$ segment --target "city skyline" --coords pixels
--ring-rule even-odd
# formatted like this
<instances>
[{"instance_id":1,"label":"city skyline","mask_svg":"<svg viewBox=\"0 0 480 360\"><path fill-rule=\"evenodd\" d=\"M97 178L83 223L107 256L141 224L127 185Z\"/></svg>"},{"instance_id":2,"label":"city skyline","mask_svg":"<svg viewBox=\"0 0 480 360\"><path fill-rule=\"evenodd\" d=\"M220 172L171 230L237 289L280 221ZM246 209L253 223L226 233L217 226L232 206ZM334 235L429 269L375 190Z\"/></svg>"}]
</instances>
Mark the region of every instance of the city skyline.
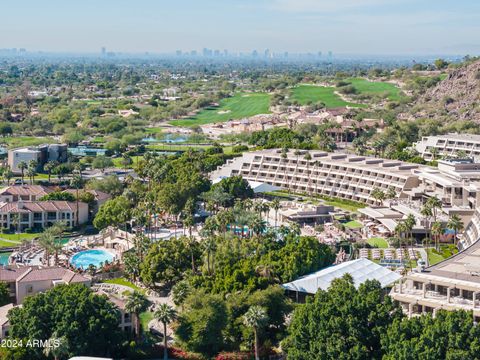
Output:
<instances>
[{"instance_id":1,"label":"city skyline","mask_svg":"<svg viewBox=\"0 0 480 360\"><path fill-rule=\"evenodd\" d=\"M40 3L29 0L24 0L9 5L11 14L0 23L0 30L4 35L0 41L0 48L26 48L30 51L65 52L99 52L102 47L114 52L135 53L173 53L177 50L187 51L196 50L200 52L205 48L247 53L255 50L262 52L266 49L276 53L312 53L332 51L337 54L382 54L386 55L433 54L480 54L480 44L475 36L480 30L477 20L480 13L480 5L470 0L459 0L454 5L447 1L425 1L420 4L410 0L358 0L342 0L332 3L327 1L299 0L223 1L207 0L200 3L189 0L183 0L172 3L161 1L141 0L132 5L123 0L119 1L105 0L99 4L91 0L66 2L51 0Z\"/></svg>"}]
</instances>

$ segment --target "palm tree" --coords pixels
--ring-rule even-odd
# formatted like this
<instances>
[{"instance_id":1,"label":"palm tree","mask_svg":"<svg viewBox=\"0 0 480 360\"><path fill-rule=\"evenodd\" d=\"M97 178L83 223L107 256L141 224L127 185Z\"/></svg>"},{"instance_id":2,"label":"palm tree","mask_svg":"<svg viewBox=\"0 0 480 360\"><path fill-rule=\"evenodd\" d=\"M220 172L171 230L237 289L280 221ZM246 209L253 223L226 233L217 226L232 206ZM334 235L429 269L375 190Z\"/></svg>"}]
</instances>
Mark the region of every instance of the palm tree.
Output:
<instances>
[{"instance_id":1,"label":"palm tree","mask_svg":"<svg viewBox=\"0 0 480 360\"><path fill-rule=\"evenodd\" d=\"M310 185L312 177L310 173L310 163L312 159L312 158L311 154L307 151L304 156L307 166L307 177L308 175L307 191L310 195L311 193L311 189L310 191L311 186Z\"/></svg>"},{"instance_id":2,"label":"palm tree","mask_svg":"<svg viewBox=\"0 0 480 360\"><path fill-rule=\"evenodd\" d=\"M458 215L454 214L450 217L447 227L450 229L454 230L454 244L456 245L457 236L458 232L462 231L464 228L464 224L460 217Z\"/></svg>"},{"instance_id":3,"label":"palm tree","mask_svg":"<svg viewBox=\"0 0 480 360\"><path fill-rule=\"evenodd\" d=\"M48 176L48 181L50 184L51 180L51 176L52 172L56 165L55 164L53 161L48 161L44 166L44 170L47 172Z\"/></svg>"},{"instance_id":4,"label":"palm tree","mask_svg":"<svg viewBox=\"0 0 480 360\"><path fill-rule=\"evenodd\" d=\"M405 221L405 225L406 229L409 234L409 238L411 242L410 241L412 251L413 253L413 245L414 241L413 236L413 229L416 224L416 220L414 215L413 214L409 214L407 217L407 219Z\"/></svg>"},{"instance_id":5,"label":"palm tree","mask_svg":"<svg viewBox=\"0 0 480 360\"><path fill-rule=\"evenodd\" d=\"M188 296L189 296L191 292L191 288L188 282L184 280L177 283L172 287L172 299L175 305L179 306L180 305L183 311L183 304Z\"/></svg>"},{"instance_id":6,"label":"palm tree","mask_svg":"<svg viewBox=\"0 0 480 360\"><path fill-rule=\"evenodd\" d=\"M10 181L14 176L14 175L10 168L8 167L7 167L3 175L3 176L6 181L7 185L9 185Z\"/></svg>"},{"instance_id":7,"label":"palm tree","mask_svg":"<svg viewBox=\"0 0 480 360\"><path fill-rule=\"evenodd\" d=\"M258 216L252 216L248 222L248 228L252 230L254 234L258 235L262 234L265 230L266 228L266 224L264 220L262 220L262 218Z\"/></svg>"},{"instance_id":8,"label":"palm tree","mask_svg":"<svg viewBox=\"0 0 480 360\"><path fill-rule=\"evenodd\" d=\"M53 250L54 252L54 243L55 241L53 232L49 229L47 229L42 233L41 233L38 239L38 245L43 249L44 253L44 258L47 264L47 266L50 266L50 255Z\"/></svg>"},{"instance_id":9,"label":"palm tree","mask_svg":"<svg viewBox=\"0 0 480 360\"><path fill-rule=\"evenodd\" d=\"M46 357L53 356L54 360L59 360L65 356L66 358L69 353L69 346L67 338L63 336L58 338L57 332L54 332L51 337L47 341L47 346L44 347L43 352Z\"/></svg>"},{"instance_id":10,"label":"palm tree","mask_svg":"<svg viewBox=\"0 0 480 360\"><path fill-rule=\"evenodd\" d=\"M175 309L166 303L162 303L155 312L154 316L158 321L162 322L164 331L164 360L168 360L168 354L167 331L167 325L176 319L177 315Z\"/></svg>"},{"instance_id":11,"label":"palm tree","mask_svg":"<svg viewBox=\"0 0 480 360\"><path fill-rule=\"evenodd\" d=\"M259 306L252 306L243 316L244 323L247 327L251 327L253 329L254 335L255 360L259 360L259 337L258 330L265 326L268 321L268 317L267 313L265 309Z\"/></svg>"},{"instance_id":12,"label":"palm tree","mask_svg":"<svg viewBox=\"0 0 480 360\"><path fill-rule=\"evenodd\" d=\"M71 180L70 182L70 186L74 188L76 191L76 214L75 225L78 226L79 224L79 190L81 187L83 182L79 175L74 175Z\"/></svg>"},{"instance_id":13,"label":"palm tree","mask_svg":"<svg viewBox=\"0 0 480 360\"><path fill-rule=\"evenodd\" d=\"M275 212L275 228L277 228L278 212L281 207L280 202L281 201L277 198L276 198L272 201L271 206Z\"/></svg>"},{"instance_id":14,"label":"palm tree","mask_svg":"<svg viewBox=\"0 0 480 360\"><path fill-rule=\"evenodd\" d=\"M223 210L218 212L215 216L215 219L217 224L219 228L223 233L223 236L225 240L228 225L235 221L234 216L234 215L232 211L228 209L227 210Z\"/></svg>"},{"instance_id":15,"label":"palm tree","mask_svg":"<svg viewBox=\"0 0 480 360\"><path fill-rule=\"evenodd\" d=\"M397 193L394 187L389 187L387 190L386 194L385 194L387 199L391 199L390 200L394 199L397 195Z\"/></svg>"},{"instance_id":16,"label":"palm tree","mask_svg":"<svg viewBox=\"0 0 480 360\"><path fill-rule=\"evenodd\" d=\"M438 148L432 148L430 151L432 157L432 161L435 161L437 158L439 154L439 152Z\"/></svg>"},{"instance_id":17,"label":"palm tree","mask_svg":"<svg viewBox=\"0 0 480 360\"><path fill-rule=\"evenodd\" d=\"M207 270L209 275L212 275L211 262L212 253L215 252L216 248L216 243L214 238L212 237L207 237L203 242L204 252L205 250L207 261Z\"/></svg>"},{"instance_id":18,"label":"palm tree","mask_svg":"<svg viewBox=\"0 0 480 360\"><path fill-rule=\"evenodd\" d=\"M404 222L399 222L395 228L395 232L400 240L400 244L402 244L404 237L407 231L406 226Z\"/></svg>"},{"instance_id":19,"label":"palm tree","mask_svg":"<svg viewBox=\"0 0 480 360\"><path fill-rule=\"evenodd\" d=\"M38 162L35 160L31 160L28 165L27 174L27 175L30 179L31 184L33 185L34 178L36 174L38 165Z\"/></svg>"},{"instance_id":20,"label":"palm tree","mask_svg":"<svg viewBox=\"0 0 480 360\"><path fill-rule=\"evenodd\" d=\"M36 172L35 169L29 167L26 172L27 177L30 179L30 184L33 185L35 174L36 176Z\"/></svg>"},{"instance_id":21,"label":"palm tree","mask_svg":"<svg viewBox=\"0 0 480 360\"><path fill-rule=\"evenodd\" d=\"M27 163L24 161L20 161L17 166L18 168L21 172L21 180L22 184L24 183L24 179L25 171L28 167Z\"/></svg>"},{"instance_id":22,"label":"palm tree","mask_svg":"<svg viewBox=\"0 0 480 360\"><path fill-rule=\"evenodd\" d=\"M379 188L374 188L371 193L371 197L375 199L381 206L382 202L385 198L385 193Z\"/></svg>"},{"instance_id":23,"label":"palm tree","mask_svg":"<svg viewBox=\"0 0 480 360\"><path fill-rule=\"evenodd\" d=\"M137 339L140 337L141 327L139 315L146 310L149 304L149 300L147 299L145 295L137 291L128 294L125 304L125 311L126 311L134 315L135 321L134 320L135 326L135 335Z\"/></svg>"},{"instance_id":24,"label":"palm tree","mask_svg":"<svg viewBox=\"0 0 480 360\"><path fill-rule=\"evenodd\" d=\"M427 235L427 241L429 244L430 240L431 231L430 226L430 219L433 214L432 211L431 207L427 204L423 205L420 211L421 215L424 217L425 223L425 227Z\"/></svg>"},{"instance_id":25,"label":"palm tree","mask_svg":"<svg viewBox=\"0 0 480 360\"><path fill-rule=\"evenodd\" d=\"M434 222L432 225L432 230L431 230L433 237L434 235L435 242L435 247L438 251L439 247L439 238L444 232L444 227L443 223L439 222Z\"/></svg>"},{"instance_id":26,"label":"palm tree","mask_svg":"<svg viewBox=\"0 0 480 360\"><path fill-rule=\"evenodd\" d=\"M435 223L437 220L437 213L438 209L441 209L442 205L442 201L435 196L430 198L429 198L426 203L431 209L432 210L433 220Z\"/></svg>"},{"instance_id":27,"label":"palm tree","mask_svg":"<svg viewBox=\"0 0 480 360\"><path fill-rule=\"evenodd\" d=\"M261 216L263 212L265 215L265 222L268 223L268 214L270 210L270 207L268 203L261 203L260 208L260 216Z\"/></svg>"}]
</instances>

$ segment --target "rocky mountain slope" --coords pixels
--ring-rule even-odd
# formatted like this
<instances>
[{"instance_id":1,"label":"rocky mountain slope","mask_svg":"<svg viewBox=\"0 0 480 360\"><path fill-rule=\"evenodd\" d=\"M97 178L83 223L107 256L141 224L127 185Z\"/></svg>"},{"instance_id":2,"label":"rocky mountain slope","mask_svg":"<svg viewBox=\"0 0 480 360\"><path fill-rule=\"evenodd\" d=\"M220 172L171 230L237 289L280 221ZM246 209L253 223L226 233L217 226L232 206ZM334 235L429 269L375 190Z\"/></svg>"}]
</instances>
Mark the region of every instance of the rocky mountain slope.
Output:
<instances>
[{"instance_id":1,"label":"rocky mountain slope","mask_svg":"<svg viewBox=\"0 0 480 360\"><path fill-rule=\"evenodd\" d=\"M480 61L476 62L468 65L451 71L447 78L428 90L424 95L420 96L414 108L415 117L442 117L463 120L474 120L480 122Z\"/></svg>"}]
</instances>

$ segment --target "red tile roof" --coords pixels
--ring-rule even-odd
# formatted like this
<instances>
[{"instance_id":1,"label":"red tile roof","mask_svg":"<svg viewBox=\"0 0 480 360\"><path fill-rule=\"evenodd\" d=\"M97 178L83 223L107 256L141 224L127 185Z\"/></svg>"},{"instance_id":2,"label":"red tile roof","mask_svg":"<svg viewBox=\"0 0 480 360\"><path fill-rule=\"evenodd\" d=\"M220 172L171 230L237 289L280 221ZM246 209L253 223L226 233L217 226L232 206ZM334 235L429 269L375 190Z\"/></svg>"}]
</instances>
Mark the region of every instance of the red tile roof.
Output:
<instances>
[{"instance_id":1,"label":"red tile roof","mask_svg":"<svg viewBox=\"0 0 480 360\"><path fill-rule=\"evenodd\" d=\"M68 284L78 282L86 282L90 280L82 275L77 274L70 270L60 267L47 267L45 268L30 268L31 270L27 273L20 277L19 276L18 282L26 282L45 281L49 280L53 281L58 280L62 280Z\"/></svg>"},{"instance_id":2,"label":"red tile roof","mask_svg":"<svg viewBox=\"0 0 480 360\"><path fill-rule=\"evenodd\" d=\"M85 192L91 193L94 197L96 201L100 201L107 200L111 198L111 195L108 194L104 192L96 190L79 190L80 193ZM74 189L68 189L64 191L75 195L76 194L76 190Z\"/></svg>"},{"instance_id":3,"label":"red tile roof","mask_svg":"<svg viewBox=\"0 0 480 360\"><path fill-rule=\"evenodd\" d=\"M53 189L39 185L12 185L14 186L9 186L0 190L0 195L20 195L18 196L27 195L43 196L53 192Z\"/></svg>"},{"instance_id":4,"label":"red tile roof","mask_svg":"<svg viewBox=\"0 0 480 360\"><path fill-rule=\"evenodd\" d=\"M74 211L76 208L76 203L72 202L62 201L19 201L21 202L16 202L0 203L0 212L3 213L9 212L16 213L23 213L51 211L51 212L62 211Z\"/></svg>"},{"instance_id":5,"label":"red tile roof","mask_svg":"<svg viewBox=\"0 0 480 360\"><path fill-rule=\"evenodd\" d=\"M18 278L28 271L29 271L29 267L20 267L11 266L7 267L0 267L0 281L7 282L13 282L17 280L17 278Z\"/></svg>"}]
</instances>

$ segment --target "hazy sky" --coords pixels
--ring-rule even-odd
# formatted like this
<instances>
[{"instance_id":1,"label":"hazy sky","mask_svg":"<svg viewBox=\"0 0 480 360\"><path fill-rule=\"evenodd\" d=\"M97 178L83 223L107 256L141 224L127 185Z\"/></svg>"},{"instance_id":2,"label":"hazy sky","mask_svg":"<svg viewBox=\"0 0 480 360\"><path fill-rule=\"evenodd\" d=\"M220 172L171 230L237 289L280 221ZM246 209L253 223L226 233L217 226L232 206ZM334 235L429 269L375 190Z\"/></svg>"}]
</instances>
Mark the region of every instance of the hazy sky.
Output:
<instances>
[{"instance_id":1,"label":"hazy sky","mask_svg":"<svg viewBox=\"0 0 480 360\"><path fill-rule=\"evenodd\" d=\"M431 53L480 54L480 1L476 0L167 0L0 0L1 11L0 30L0 48L14 47L35 50L81 52L99 52L101 46L106 46L108 50L128 52L171 52L177 49L186 50L208 48L236 51L262 50L268 48L272 51L311 52L332 50L337 53L374 54L427 54Z\"/></svg>"}]
</instances>

